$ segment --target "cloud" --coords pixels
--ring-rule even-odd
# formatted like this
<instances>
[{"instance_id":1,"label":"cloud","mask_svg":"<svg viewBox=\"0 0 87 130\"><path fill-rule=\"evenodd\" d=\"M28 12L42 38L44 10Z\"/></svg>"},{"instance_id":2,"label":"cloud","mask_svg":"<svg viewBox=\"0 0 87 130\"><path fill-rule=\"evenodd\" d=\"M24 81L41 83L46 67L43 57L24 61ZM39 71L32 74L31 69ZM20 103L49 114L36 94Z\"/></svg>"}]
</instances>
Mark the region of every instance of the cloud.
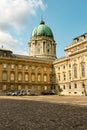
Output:
<instances>
[{"instance_id":1,"label":"cloud","mask_svg":"<svg viewBox=\"0 0 87 130\"><path fill-rule=\"evenodd\" d=\"M42 0L0 0L0 29L5 30L9 28L10 27L14 28L15 29L22 28L20 27L24 26L29 17L29 16L34 15L36 15L37 8L44 9L45 9L45 5L43 4Z\"/></svg>"},{"instance_id":2,"label":"cloud","mask_svg":"<svg viewBox=\"0 0 87 130\"><path fill-rule=\"evenodd\" d=\"M20 54L27 55L27 50L26 46L24 47L23 48L24 44L24 43L21 42L23 41L18 40L10 35L9 33L4 32L0 31L0 48L3 46L4 49L12 50L14 54L15 53Z\"/></svg>"},{"instance_id":3,"label":"cloud","mask_svg":"<svg viewBox=\"0 0 87 130\"><path fill-rule=\"evenodd\" d=\"M44 5L42 0L0 0L0 49L2 45L3 45L5 49L9 49L13 51L13 53L23 54L27 54L27 52L28 48L26 44L24 45L23 41L22 41L15 37L13 37L18 35L19 38L20 36L19 32L21 31L22 33L21 29L26 29L27 24L26 24L28 21L31 15L35 16L37 14L37 10L38 8L42 10L44 10L46 6ZM12 35L14 34L14 36ZM16 32L16 35L15 34Z\"/></svg>"}]
</instances>

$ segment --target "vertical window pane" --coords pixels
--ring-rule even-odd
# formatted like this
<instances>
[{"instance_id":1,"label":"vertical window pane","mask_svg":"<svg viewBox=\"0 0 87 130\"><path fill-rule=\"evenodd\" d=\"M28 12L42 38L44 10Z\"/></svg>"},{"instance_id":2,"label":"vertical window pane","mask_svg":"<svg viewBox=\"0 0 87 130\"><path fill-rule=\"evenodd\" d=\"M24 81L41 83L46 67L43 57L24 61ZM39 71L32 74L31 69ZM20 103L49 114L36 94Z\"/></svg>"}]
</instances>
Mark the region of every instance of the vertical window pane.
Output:
<instances>
[{"instance_id":1,"label":"vertical window pane","mask_svg":"<svg viewBox=\"0 0 87 130\"><path fill-rule=\"evenodd\" d=\"M18 81L21 81L22 79L22 73L18 73Z\"/></svg>"},{"instance_id":2,"label":"vertical window pane","mask_svg":"<svg viewBox=\"0 0 87 130\"><path fill-rule=\"evenodd\" d=\"M25 81L28 81L28 74L25 74Z\"/></svg>"},{"instance_id":3,"label":"vertical window pane","mask_svg":"<svg viewBox=\"0 0 87 130\"><path fill-rule=\"evenodd\" d=\"M14 77L14 73L11 73L11 80L14 80L15 76Z\"/></svg>"},{"instance_id":4,"label":"vertical window pane","mask_svg":"<svg viewBox=\"0 0 87 130\"><path fill-rule=\"evenodd\" d=\"M38 74L38 81L41 81L41 76L42 75Z\"/></svg>"},{"instance_id":5,"label":"vertical window pane","mask_svg":"<svg viewBox=\"0 0 87 130\"><path fill-rule=\"evenodd\" d=\"M85 77L85 67L83 63L81 66L81 69L82 77Z\"/></svg>"},{"instance_id":6,"label":"vertical window pane","mask_svg":"<svg viewBox=\"0 0 87 130\"><path fill-rule=\"evenodd\" d=\"M74 78L77 78L77 68L78 67L74 66Z\"/></svg>"},{"instance_id":7,"label":"vertical window pane","mask_svg":"<svg viewBox=\"0 0 87 130\"><path fill-rule=\"evenodd\" d=\"M7 72L3 72L2 75L2 80L7 80Z\"/></svg>"},{"instance_id":8,"label":"vertical window pane","mask_svg":"<svg viewBox=\"0 0 87 130\"><path fill-rule=\"evenodd\" d=\"M44 75L44 82L48 81L47 80L47 75Z\"/></svg>"}]
</instances>

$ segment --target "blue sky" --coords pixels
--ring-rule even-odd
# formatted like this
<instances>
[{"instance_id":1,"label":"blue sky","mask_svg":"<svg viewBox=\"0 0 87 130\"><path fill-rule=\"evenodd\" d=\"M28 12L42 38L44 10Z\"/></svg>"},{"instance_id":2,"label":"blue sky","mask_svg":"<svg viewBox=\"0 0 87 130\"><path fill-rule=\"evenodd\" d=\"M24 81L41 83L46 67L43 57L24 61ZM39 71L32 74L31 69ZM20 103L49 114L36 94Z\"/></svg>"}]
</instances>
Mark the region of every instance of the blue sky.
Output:
<instances>
[{"instance_id":1,"label":"blue sky","mask_svg":"<svg viewBox=\"0 0 87 130\"><path fill-rule=\"evenodd\" d=\"M70 44L74 38L82 34L87 33L87 0L13 0L0 0L0 47L2 47L2 45L7 49L11 49L14 53L28 55L28 41L30 40L30 36L34 27L38 25L40 23L41 17L42 15L43 17L43 19L47 25L51 28L54 35L54 38L57 44L57 57L65 56L64 55L64 48Z\"/></svg>"}]
</instances>

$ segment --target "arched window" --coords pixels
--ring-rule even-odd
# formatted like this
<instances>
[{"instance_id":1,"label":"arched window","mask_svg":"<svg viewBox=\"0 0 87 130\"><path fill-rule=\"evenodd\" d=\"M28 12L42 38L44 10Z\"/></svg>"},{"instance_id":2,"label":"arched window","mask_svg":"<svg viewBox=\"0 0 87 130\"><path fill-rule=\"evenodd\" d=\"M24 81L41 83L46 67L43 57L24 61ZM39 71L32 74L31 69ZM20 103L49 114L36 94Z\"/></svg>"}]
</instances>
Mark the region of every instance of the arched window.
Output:
<instances>
[{"instance_id":1,"label":"arched window","mask_svg":"<svg viewBox=\"0 0 87 130\"><path fill-rule=\"evenodd\" d=\"M14 71L13 73L12 71L10 76L12 76L10 78L12 82L15 78Z\"/></svg>"},{"instance_id":2,"label":"arched window","mask_svg":"<svg viewBox=\"0 0 87 130\"><path fill-rule=\"evenodd\" d=\"M83 63L81 66L81 73L82 77L85 77L85 65Z\"/></svg>"},{"instance_id":3,"label":"arched window","mask_svg":"<svg viewBox=\"0 0 87 130\"><path fill-rule=\"evenodd\" d=\"M28 73L25 73L25 81L28 81Z\"/></svg>"},{"instance_id":4,"label":"arched window","mask_svg":"<svg viewBox=\"0 0 87 130\"><path fill-rule=\"evenodd\" d=\"M42 75L38 74L38 81L41 81L41 76Z\"/></svg>"},{"instance_id":5,"label":"arched window","mask_svg":"<svg viewBox=\"0 0 87 130\"><path fill-rule=\"evenodd\" d=\"M47 80L47 75L44 75L44 82L48 81Z\"/></svg>"},{"instance_id":6,"label":"arched window","mask_svg":"<svg viewBox=\"0 0 87 130\"><path fill-rule=\"evenodd\" d=\"M77 66L74 66L74 78L77 78Z\"/></svg>"},{"instance_id":7,"label":"arched window","mask_svg":"<svg viewBox=\"0 0 87 130\"><path fill-rule=\"evenodd\" d=\"M22 73L20 71L18 74L18 81L22 81Z\"/></svg>"}]
</instances>

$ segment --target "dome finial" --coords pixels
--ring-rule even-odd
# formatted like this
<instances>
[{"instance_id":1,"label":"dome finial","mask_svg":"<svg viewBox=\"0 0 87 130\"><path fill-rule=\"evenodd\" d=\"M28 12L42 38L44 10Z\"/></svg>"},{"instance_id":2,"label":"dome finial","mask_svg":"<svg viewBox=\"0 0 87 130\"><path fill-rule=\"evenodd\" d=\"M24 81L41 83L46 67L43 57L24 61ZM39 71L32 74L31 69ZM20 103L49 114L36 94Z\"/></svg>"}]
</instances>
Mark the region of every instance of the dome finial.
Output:
<instances>
[{"instance_id":1,"label":"dome finial","mask_svg":"<svg viewBox=\"0 0 87 130\"><path fill-rule=\"evenodd\" d=\"M43 15L41 15L41 20L40 24L45 24L45 22L43 20Z\"/></svg>"}]
</instances>

